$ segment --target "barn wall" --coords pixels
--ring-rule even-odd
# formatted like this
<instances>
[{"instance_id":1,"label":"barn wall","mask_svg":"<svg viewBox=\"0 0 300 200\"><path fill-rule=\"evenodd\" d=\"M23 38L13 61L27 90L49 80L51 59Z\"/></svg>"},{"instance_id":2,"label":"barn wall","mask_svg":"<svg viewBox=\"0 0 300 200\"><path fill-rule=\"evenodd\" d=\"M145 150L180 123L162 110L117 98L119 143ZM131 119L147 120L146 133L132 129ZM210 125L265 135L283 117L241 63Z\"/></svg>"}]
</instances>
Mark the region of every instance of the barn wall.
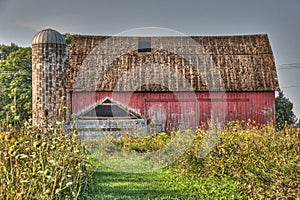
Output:
<instances>
[{"instance_id":1,"label":"barn wall","mask_svg":"<svg viewBox=\"0 0 300 200\"><path fill-rule=\"evenodd\" d=\"M274 121L275 97L274 92L235 92L217 93L201 92L191 93L179 92L175 93L157 92L145 92L147 93L137 92L133 93L127 92L80 92L72 94L72 113L74 114L86 108L92 104L107 97L126 105L137 113L152 119L156 124L158 120L163 122L165 128L179 127L181 121L189 122L191 126L197 126L202 122L206 122L212 115L217 116L222 114L219 113L224 113L226 121L235 120L235 119L242 120L252 119L261 124Z\"/></svg>"}]
</instances>

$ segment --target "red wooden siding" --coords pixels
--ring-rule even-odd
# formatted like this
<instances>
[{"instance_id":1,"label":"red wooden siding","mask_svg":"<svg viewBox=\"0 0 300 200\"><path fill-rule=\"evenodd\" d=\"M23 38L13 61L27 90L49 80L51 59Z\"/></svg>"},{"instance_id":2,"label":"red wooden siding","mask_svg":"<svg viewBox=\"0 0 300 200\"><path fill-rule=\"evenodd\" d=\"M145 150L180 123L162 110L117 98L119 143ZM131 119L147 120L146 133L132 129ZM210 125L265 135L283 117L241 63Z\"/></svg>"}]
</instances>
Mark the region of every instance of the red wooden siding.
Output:
<instances>
[{"instance_id":1,"label":"red wooden siding","mask_svg":"<svg viewBox=\"0 0 300 200\"><path fill-rule=\"evenodd\" d=\"M72 94L72 113L76 113L96 102L105 98L108 97L127 106L153 122L159 121L164 123L164 128L178 128L182 122L188 122L191 127L195 127L202 122L205 122L210 119L212 115L215 117L225 116L225 120L228 121L237 119L240 120L245 120L252 119L261 124L274 121L275 97L275 92L232 92L220 93L198 92L192 93L178 92L175 94L171 92L137 92L133 93L127 92L80 92Z\"/></svg>"}]
</instances>

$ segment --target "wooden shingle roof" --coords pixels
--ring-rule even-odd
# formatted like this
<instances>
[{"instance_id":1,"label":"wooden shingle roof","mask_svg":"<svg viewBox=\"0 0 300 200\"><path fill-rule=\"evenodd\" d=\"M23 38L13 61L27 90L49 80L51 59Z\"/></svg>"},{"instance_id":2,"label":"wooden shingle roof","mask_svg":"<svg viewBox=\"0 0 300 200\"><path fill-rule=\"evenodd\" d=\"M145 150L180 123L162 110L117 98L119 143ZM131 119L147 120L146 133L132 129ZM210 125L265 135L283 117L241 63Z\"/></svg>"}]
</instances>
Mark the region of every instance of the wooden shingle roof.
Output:
<instances>
[{"instance_id":1,"label":"wooden shingle roof","mask_svg":"<svg viewBox=\"0 0 300 200\"><path fill-rule=\"evenodd\" d=\"M151 43L151 48L146 51L138 51L139 44L139 37L120 37L73 35L69 57L68 89L78 91L184 91L189 86L195 91L274 91L279 90L276 68L273 54L267 34L260 35L222 36L199 36L183 37L179 36L165 37L150 37Z\"/></svg>"}]
</instances>

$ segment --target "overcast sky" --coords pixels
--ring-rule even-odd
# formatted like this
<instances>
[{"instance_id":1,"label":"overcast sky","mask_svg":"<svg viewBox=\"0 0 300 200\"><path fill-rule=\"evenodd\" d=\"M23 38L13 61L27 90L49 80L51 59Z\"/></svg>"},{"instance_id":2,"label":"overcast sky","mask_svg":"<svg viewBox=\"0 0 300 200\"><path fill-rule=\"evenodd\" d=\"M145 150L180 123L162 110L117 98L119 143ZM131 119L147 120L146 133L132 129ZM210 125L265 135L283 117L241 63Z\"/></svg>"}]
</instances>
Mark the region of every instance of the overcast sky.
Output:
<instances>
[{"instance_id":1,"label":"overcast sky","mask_svg":"<svg viewBox=\"0 0 300 200\"><path fill-rule=\"evenodd\" d=\"M294 104L296 114L300 117L300 38L300 0L208 0L208 1L196 0L102 0L0 0L0 44L9 44L13 42L21 46L30 46L33 36L39 31L45 28L52 28L62 33L81 34L110 35L115 35L121 32L135 28L148 27L160 27L175 30L187 35L229 35L246 34L267 33L271 42L272 48L274 53L278 71L280 86L286 95ZM282 65L284 64L294 64L292 65Z\"/></svg>"}]
</instances>

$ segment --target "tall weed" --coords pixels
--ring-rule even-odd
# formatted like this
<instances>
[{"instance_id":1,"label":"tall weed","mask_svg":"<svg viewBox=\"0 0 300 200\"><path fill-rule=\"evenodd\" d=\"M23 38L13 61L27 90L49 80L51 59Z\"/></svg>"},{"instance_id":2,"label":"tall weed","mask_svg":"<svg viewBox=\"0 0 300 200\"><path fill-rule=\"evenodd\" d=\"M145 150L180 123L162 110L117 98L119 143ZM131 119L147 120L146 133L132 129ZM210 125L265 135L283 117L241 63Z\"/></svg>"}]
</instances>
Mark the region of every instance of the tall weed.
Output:
<instances>
[{"instance_id":1,"label":"tall weed","mask_svg":"<svg viewBox=\"0 0 300 200\"><path fill-rule=\"evenodd\" d=\"M75 131L65 130L59 126L55 127L47 127L43 129L38 129L34 128L27 123L22 128L9 128L5 127L5 131L0 132L0 195L2 199L79 199L89 184L89 178L90 176L88 162L85 149L81 144L79 136Z\"/></svg>"}]
</instances>

